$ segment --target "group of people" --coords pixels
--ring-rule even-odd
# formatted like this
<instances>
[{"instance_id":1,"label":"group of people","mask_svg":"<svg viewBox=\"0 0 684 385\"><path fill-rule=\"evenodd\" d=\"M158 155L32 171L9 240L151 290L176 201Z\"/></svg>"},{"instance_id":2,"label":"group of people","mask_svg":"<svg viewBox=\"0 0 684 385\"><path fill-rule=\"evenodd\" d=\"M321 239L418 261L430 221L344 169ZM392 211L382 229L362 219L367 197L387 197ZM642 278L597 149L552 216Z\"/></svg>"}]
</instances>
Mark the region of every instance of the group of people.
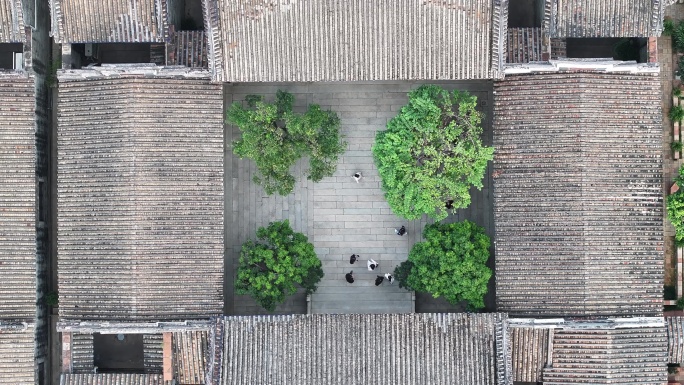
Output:
<instances>
[{"instance_id":1,"label":"group of people","mask_svg":"<svg viewBox=\"0 0 684 385\"><path fill-rule=\"evenodd\" d=\"M389 273L385 273L384 275L377 275L375 281L375 286L379 286L386 280L392 285L394 281L394 277ZM374 271L379 267L379 263L372 259L367 260L367 267L369 271ZM395 228L395 233L400 236L404 236L408 232L403 224L400 228ZM346 281L351 284L355 281L353 273L353 270L345 275ZM354 264L358 260L360 259L360 255L352 254L350 258L350 264ZM359 173L355 173L354 178L358 181L362 175Z\"/></svg>"},{"instance_id":2,"label":"group of people","mask_svg":"<svg viewBox=\"0 0 684 385\"><path fill-rule=\"evenodd\" d=\"M379 286L386 280L392 285L394 281L394 277L389 273L385 273L384 275L377 275L375 281L375 286ZM375 271L379 267L379 263L372 259L367 260L367 267L369 271ZM400 236L403 236L408 233L404 225L400 227L395 229L395 233ZM356 280L354 279L353 270L346 274L345 275L346 281L351 284ZM356 263L360 259L360 255L352 254L350 258L350 265ZM362 172L357 172L352 175L357 184L363 177Z\"/></svg>"},{"instance_id":3,"label":"group of people","mask_svg":"<svg viewBox=\"0 0 684 385\"><path fill-rule=\"evenodd\" d=\"M385 279L392 285L394 281L394 277L389 273L385 273L384 275L376 275L375 286L379 286L383 283ZM379 267L379 263L371 258L367 262L367 267L369 271L375 271ZM345 275L346 281L351 284L355 281L353 273L353 270ZM350 264L354 264L358 260L360 259L360 255L352 254L350 258Z\"/></svg>"}]
</instances>

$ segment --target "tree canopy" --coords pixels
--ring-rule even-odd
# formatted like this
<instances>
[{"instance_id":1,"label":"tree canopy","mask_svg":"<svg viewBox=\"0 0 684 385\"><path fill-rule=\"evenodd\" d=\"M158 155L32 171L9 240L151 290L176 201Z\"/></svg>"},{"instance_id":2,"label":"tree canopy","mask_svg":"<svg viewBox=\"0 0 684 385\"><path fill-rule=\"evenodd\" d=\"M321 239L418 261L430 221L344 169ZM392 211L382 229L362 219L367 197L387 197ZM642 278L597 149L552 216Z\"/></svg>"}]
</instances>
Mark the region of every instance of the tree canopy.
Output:
<instances>
[{"instance_id":1,"label":"tree canopy","mask_svg":"<svg viewBox=\"0 0 684 385\"><path fill-rule=\"evenodd\" d=\"M469 221L464 221L459 223L445 224L438 223L425 226L423 234L425 241L416 243L411 250L407 261L401 263L394 271L395 277L401 287L420 292L426 292L432 294L434 298L443 297L452 304L456 304L462 301L466 301L470 309L480 309L484 307L484 297L487 292L488 281L492 275L491 269L486 266L489 255L490 240L483 228Z\"/></svg>"},{"instance_id":2,"label":"tree canopy","mask_svg":"<svg viewBox=\"0 0 684 385\"><path fill-rule=\"evenodd\" d=\"M434 85L424 85L410 92L408 104L403 107L398 115L389 121L386 130L378 132L372 149L375 163L379 171L386 199L394 213L407 219L416 219L425 213L438 221L447 217L446 202L452 201L453 209L466 208L471 200L469 191L472 186L481 188L488 161L492 160L494 149L483 145L480 137L482 133L481 123L483 115L476 110L477 98L463 91L450 92Z\"/></svg>"},{"instance_id":3,"label":"tree canopy","mask_svg":"<svg viewBox=\"0 0 684 385\"><path fill-rule=\"evenodd\" d=\"M227 112L227 122L236 125L241 131L241 138L234 142L233 152L240 157L252 159L256 164L258 172L254 177L254 182L263 186L267 194L277 193L281 195L287 195L293 191L296 180L289 170L301 157L309 156L309 168L305 173L308 179L317 182L328 176L332 176L336 169L339 156L343 153L346 146L339 133L340 121L336 113L322 110L319 105L311 104L305 113L301 114L293 112L294 96L288 92L278 91L274 103L265 103L262 96L251 95L246 98L247 108L240 102L233 103Z\"/></svg>"},{"instance_id":4,"label":"tree canopy","mask_svg":"<svg viewBox=\"0 0 684 385\"><path fill-rule=\"evenodd\" d=\"M307 237L301 233L294 232L290 226L289 221L271 222L267 227L260 227L257 232L258 241L249 240L242 245L235 284L236 292L242 295L247 294L254 298L257 303L269 311L273 311L278 304L283 302L287 296L294 294L299 286L304 288L309 295L317 289L316 285L324 275L321 263Z\"/></svg>"},{"instance_id":5,"label":"tree canopy","mask_svg":"<svg viewBox=\"0 0 684 385\"><path fill-rule=\"evenodd\" d=\"M684 166L681 166L679 170L679 176L675 178L675 182L679 185L679 190L667 197L667 216L675 228L675 241L678 246L684 246Z\"/></svg>"}]
</instances>

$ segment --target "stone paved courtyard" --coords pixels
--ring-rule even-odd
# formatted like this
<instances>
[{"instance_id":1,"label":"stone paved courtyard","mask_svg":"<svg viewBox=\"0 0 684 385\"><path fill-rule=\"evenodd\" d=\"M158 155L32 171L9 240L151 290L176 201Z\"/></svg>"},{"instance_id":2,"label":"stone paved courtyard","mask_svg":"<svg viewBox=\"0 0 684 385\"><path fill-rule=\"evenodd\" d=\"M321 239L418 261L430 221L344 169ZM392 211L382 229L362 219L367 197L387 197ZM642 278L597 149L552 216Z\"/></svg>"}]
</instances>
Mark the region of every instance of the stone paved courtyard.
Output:
<instances>
[{"instance_id":1,"label":"stone paved courtyard","mask_svg":"<svg viewBox=\"0 0 684 385\"><path fill-rule=\"evenodd\" d=\"M288 219L295 230L307 234L322 261L325 275L308 307L304 293L298 293L279 306L275 313L404 313L416 311L454 311L459 309L444 302L419 294L415 306L411 293L394 285L373 286L376 274L394 271L395 266L406 259L411 246L420 239L422 228L430 221L426 218L410 222L400 219L392 213L383 196L377 171L373 163L371 148L377 131L384 129L387 123L407 101L407 92L423 83L409 82L388 83L247 84L229 84L224 87L226 109L233 101L242 101L247 94L261 94L271 98L279 88L295 94L295 109L301 111L310 103L319 103L322 108L336 111L341 119L341 130L348 144L346 153L340 158L335 175L315 184L305 180L298 182L294 192L286 197L266 195L262 189L251 181L256 170L253 161L239 159L233 155L231 142L239 137L239 129L226 124L226 288L226 314L268 314L248 297L234 295L233 281L241 244L255 235L256 229L272 221ZM489 235L493 237L491 178L488 172L481 192L474 189L472 205L446 221L470 219L485 227ZM465 89L478 96L482 109L486 111L484 143L491 144L491 81L437 83L449 89ZM366 267L367 258L373 258L380 263L379 271L369 272ZM406 225L409 234L401 238L394 233L394 227ZM345 281L344 274L354 270L356 281L352 286ZM360 254L362 260L351 266L348 259L352 253ZM351 176L356 171L362 172L364 177L358 185ZM302 164L295 169L295 176L302 175Z\"/></svg>"}]
</instances>

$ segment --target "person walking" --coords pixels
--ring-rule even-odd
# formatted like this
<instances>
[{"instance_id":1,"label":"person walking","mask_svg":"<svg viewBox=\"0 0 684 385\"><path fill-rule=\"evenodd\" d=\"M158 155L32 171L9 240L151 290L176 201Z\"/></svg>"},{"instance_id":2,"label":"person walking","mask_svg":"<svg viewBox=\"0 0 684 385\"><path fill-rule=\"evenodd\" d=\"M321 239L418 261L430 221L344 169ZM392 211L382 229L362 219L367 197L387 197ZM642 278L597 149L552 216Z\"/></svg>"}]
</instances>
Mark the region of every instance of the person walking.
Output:
<instances>
[{"instance_id":1,"label":"person walking","mask_svg":"<svg viewBox=\"0 0 684 385\"><path fill-rule=\"evenodd\" d=\"M350 264L353 264L361 257L355 254L352 254L350 258Z\"/></svg>"},{"instance_id":2,"label":"person walking","mask_svg":"<svg viewBox=\"0 0 684 385\"><path fill-rule=\"evenodd\" d=\"M379 265L377 262L372 259L369 259L367 262L367 266L369 271L372 271L376 269Z\"/></svg>"},{"instance_id":3,"label":"person walking","mask_svg":"<svg viewBox=\"0 0 684 385\"><path fill-rule=\"evenodd\" d=\"M389 273L387 273L384 275L385 279L387 279L390 284L393 284L394 280L393 276Z\"/></svg>"},{"instance_id":4,"label":"person walking","mask_svg":"<svg viewBox=\"0 0 684 385\"><path fill-rule=\"evenodd\" d=\"M407 232L405 226L402 225L400 228L396 229L395 228L395 233L400 236L404 236Z\"/></svg>"},{"instance_id":5,"label":"person walking","mask_svg":"<svg viewBox=\"0 0 684 385\"><path fill-rule=\"evenodd\" d=\"M354 282L353 271L351 271L345 275L346 281L351 284Z\"/></svg>"},{"instance_id":6,"label":"person walking","mask_svg":"<svg viewBox=\"0 0 684 385\"><path fill-rule=\"evenodd\" d=\"M375 280L375 286L380 286L383 282L384 281L384 277L382 275L378 275Z\"/></svg>"}]
</instances>

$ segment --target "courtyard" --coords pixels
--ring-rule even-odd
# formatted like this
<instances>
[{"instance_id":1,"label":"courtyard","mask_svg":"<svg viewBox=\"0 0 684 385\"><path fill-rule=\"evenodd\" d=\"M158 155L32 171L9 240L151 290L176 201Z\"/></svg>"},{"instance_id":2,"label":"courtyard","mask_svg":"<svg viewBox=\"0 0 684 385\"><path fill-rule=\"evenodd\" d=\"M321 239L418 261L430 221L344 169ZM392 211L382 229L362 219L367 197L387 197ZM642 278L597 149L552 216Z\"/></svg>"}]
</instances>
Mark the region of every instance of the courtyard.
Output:
<instances>
[{"instance_id":1,"label":"courtyard","mask_svg":"<svg viewBox=\"0 0 684 385\"><path fill-rule=\"evenodd\" d=\"M336 112L341 120L341 132L348 144L347 150L339 161L335 175L316 184L306 180L298 180L294 192L284 197L277 195L268 196L261 187L251 181L257 167L251 160L239 158L232 153L232 141L239 138L239 128L225 125L225 288L225 315L269 314L248 297L235 295L233 283L241 245L250 238L255 239L256 229L273 221L288 219L294 230L305 234L314 245L325 274L309 303L303 291L294 295L276 309L275 314L322 313L380 313L451 312L464 310L441 299L433 299L430 294L413 293L386 282L378 288L373 285L376 275L392 272L397 265L406 259L413 244L420 241L423 228L432 221L426 217L413 221L403 220L392 213L383 195L371 151L376 132L382 130L408 100L407 92L427 82L371 82L365 83L238 83L224 85L224 108L250 94L264 95L268 100L280 89L295 95L295 110L302 110L312 102ZM490 162L481 191L471 190L472 204L466 209L460 210L444 221L451 222L468 219L485 228L492 241L490 263L493 269L494 244ZM455 89L466 90L477 96L480 110L485 113L483 140L485 145L492 145L491 111L492 81L462 81L458 82L430 82L451 90ZM492 278L486 300L487 310L494 310L494 283ZM366 269L366 262L370 257L381 265L372 273ZM402 237L396 235L393 229L405 225L409 234ZM353 269L355 277L355 284L347 284L344 275ZM353 265L348 262L351 254L360 254L360 260ZM360 171L364 178L357 184L351 175ZM293 173L297 177L303 173L299 163Z\"/></svg>"}]
</instances>

